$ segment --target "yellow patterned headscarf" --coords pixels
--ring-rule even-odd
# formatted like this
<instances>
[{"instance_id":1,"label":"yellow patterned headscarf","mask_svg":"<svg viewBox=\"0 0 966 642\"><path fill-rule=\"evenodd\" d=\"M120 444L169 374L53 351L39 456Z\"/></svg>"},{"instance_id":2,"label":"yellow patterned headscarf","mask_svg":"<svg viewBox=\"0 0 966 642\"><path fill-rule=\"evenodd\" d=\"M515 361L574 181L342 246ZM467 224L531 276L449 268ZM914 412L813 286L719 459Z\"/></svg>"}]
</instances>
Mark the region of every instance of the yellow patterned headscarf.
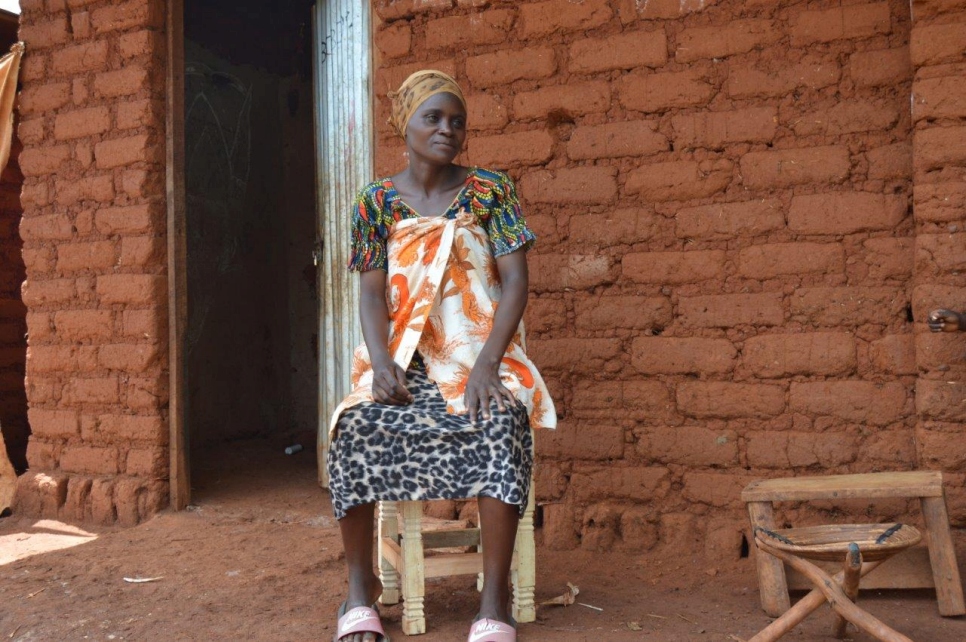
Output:
<instances>
[{"instance_id":1,"label":"yellow patterned headscarf","mask_svg":"<svg viewBox=\"0 0 966 642\"><path fill-rule=\"evenodd\" d=\"M406 128L410 119L420 105L432 96L441 93L451 93L461 102L466 110L466 103L462 90L453 78L442 72L435 70L421 70L412 74L403 82L398 91L388 93L392 103L389 122L401 137L405 138Z\"/></svg>"}]
</instances>

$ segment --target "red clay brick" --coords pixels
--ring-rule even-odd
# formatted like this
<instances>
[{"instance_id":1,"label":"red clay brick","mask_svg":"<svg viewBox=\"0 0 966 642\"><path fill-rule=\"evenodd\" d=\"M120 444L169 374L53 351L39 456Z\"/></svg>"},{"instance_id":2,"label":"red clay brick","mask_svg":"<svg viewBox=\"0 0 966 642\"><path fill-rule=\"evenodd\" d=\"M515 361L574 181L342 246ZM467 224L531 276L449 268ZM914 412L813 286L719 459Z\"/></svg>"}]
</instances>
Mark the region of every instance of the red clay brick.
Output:
<instances>
[{"instance_id":1,"label":"red clay brick","mask_svg":"<svg viewBox=\"0 0 966 642\"><path fill-rule=\"evenodd\" d=\"M686 63L707 58L722 58L751 51L776 42L782 37L781 31L769 20L734 20L722 25L688 28L678 34L678 45L675 55L675 61Z\"/></svg>"},{"instance_id":2,"label":"red clay brick","mask_svg":"<svg viewBox=\"0 0 966 642\"><path fill-rule=\"evenodd\" d=\"M959 381L935 380L919 378L916 382L916 392L915 396L916 408L922 418L931 419L939 421L966 422L966 382Z\"/></svg>"},{"instance_id":3,"label":"red clay brick","mask_svg":"<svg viewBox=\"0 0 966 642\"><path fill-rule=\"evenodd\" d=\"M25 217L20 221L20 235L26 241L65 240L72 239L74 232L73 226L68 216L61 214L54 214L50 215Z\"/></svg>"},{"instance_id":4,"label":"red clay brick","mask_svg":"<svg viewBox=\"0 0 966 642\"><path fill-rule=\"evenodd\" d=\"M167 336L167 317L163 310L156 308L141 310L126 310L122 312L121 323L123 336L158 340ZM535 303L531 301L531 306ZM528 325L528 330L532 329Z\"/></svg>"},{"instance_id":5,"label":"red clay brick","mask_svg":"<svg viewBox=\"0 0 966 642\"><path fill-rule=\"evenodd\" d=\"M373 5L378 16L388 22L422 13L433 12L440 12L453 8L453 0L378 0Z\"/></svg>"},{"instance_id":6,"label":"red clay brick","mask_svg":"<svg viewBox=\"0 0 966 642\"><path fill-rule=\"evenodd\" d=\"M502 128L508 121L507 110L499 97L489 94L479 93L467 96L468 110L467 120L469 129L473 131L496 129Z\"/></svg>"},{"instance_id":7,"label":"red clay brick","mask_svg":"<svg viewBox=\"0 0 966 642\"><path fill-rule=\"evenodd\" d=\"M801 334L780 334L762 335L746 339L742 352L742 364L758 377L767 378L780 378L801 375L840 375L854 371L856 364L856 350L854 336L845 332L814 332Z\"/></svg>"},{"instance_id":8,"label":"red clay brick","mask_svg":"<svg viewBox=\"0 0 966 642\"><path fill-rule=\"evenodd\" d=\"M877 372L896 376L917 374L916 355L916 345L915 336L911 334L888 335L869 344L869 359L872 366Z\"/></svg>"},{"instance_id":9,"label":"red clay brick","mask_svg":"<svg viewBox=\"0 0 966 642\"><path fill-rule=\"evenodd\" d=\"M629 121L599 125L576 127L567 145L568 156L574 160L579 160L628 156L645 157L669 149L668 141L663 135L657 132L657 123L652 121Z\"/></svg>"},{"instance_id":10,"label":"red clay brick","mask_svg":"<svg viewBox=\"0 0 966 642\"><path fill-rule=\"evenodd\" d=\"M800 14L795 18L790 32L792 46L800 46L843 39L855 40L891 32L891 18L889 4L884 2L870 4L839 7L826 10L806 11Z\"/></svg>"},{"instance_id":11,"label":"red clay brick","mask_svg":"<svg viewBox=\"0 0 966 642\"><path fill-rule=\"evenodd\" d=\"M21 120L17 125L17 135L20 140L27 148L21 154L21 159L23 153L32 149L45 138L45 119L42 117L29 120ZM23 109L21 113L27 113Z\"/></svg>"},{"instance_id":12,"label":"red clay brick","mask_svg":"<svg viewBox=\"0 0 966 642\"><path fill-rule=\"evenodd\" d=\"M534 131L475 137L470 140L467 151L467 157L472 164L482 166L490 166L513 167L523 165L527 166L542 164L549 160L553 154L554 139L545 130Z\"/></svg>"},{"instance_id":13,"label":"red clay brick","mask_svg":"<svg viewBox=\"0 0 966 642\"><path fill-rule=\"evenodd\" d=\"M31 346L28 350L27 373L29 377L39 373L57 373L62 374L66 372L77 373L90 373L96 369L96 347L90 346L66 346Z\"/></svg>"},{"instance_id":14,"label":"red clay brick","mask_svg":"<svg viewBox=\"0 0 966 642\"><path fill-rule=\"evenodd\" d=\"M100 271L113 267L115 263L115 247L113 241L94 241L96 242L62 244L58 246L58 257L57 268L62 273L87 270Z\"/></svg>"},{"instance_id":15,"label":"red clay brick","mask_svg":"<svg viewBox=\"0 0 966 642\"><path fill-rule=\"evenodd\" d=\"M890 145L874 148L865 153L868 163L868 177L872 180L911 179L913 174L913 155L911 142L906 141Z\"/></svg>"},{"instance_id":16,"label":"red clay brick","mask_svg":"<svg viewBox=\"0 0 966 642\"><path fill-rule=\"evenodd\" d=\"M99 169L108 169L140 162L160 162L162 158L162 149L156 144L151 135L144 134L101 142L96 144L94 150L96 165Z\"/></svg>"},{"instance_id":17,"label":"red clay brick","mask_svg":"<svg viewBox=\"0 0 966 642\"><path fill-rule=\"evenodd\" d=\"M803 118L799 118L793 128L796 134L803 137L816 135L837 136L850 133L889 130L896 124L900 117L898 106L892 101L871 102L865 101L841 101L828 109L807 115Z\"/></svg>"},{"instance_id":18,"label":"red clay brick","mask_svg":"<svg viewBox=\"0 0 966 642\"><path fill-rule=\"evenodd\" d=\"M624 256L622 262L622 275L626 280L639 283L680 284L721 279L724 275L725 252L720 250L708 250L706 251L660 252L629 253Z\"/></svg>"},{"instance_id":19,"label":"red clay brick","mask_svg":"<svg viewBox=\"0 0 966 642\"><path fill-rule=\"evenodd\" d=\"M550 332L564 326L567 322L567 308L563 298L531 297L526 308L524 319L528 336L538 333Z\"/></svg>"},{"instance_id":20,"label":"red clay brick","mask_svg":"<svg viewBox=\"0 0 966 642\"><path fill-rule=\"evenodd\" d=\"M147 449L133 448L128 453L126 461L125 471L128 475L153 478L167 478L169 463L167 450L163 448L151 448Z\"/></svg>"},{"instance_id":21,"label":"red clay brick","mask_svg":"<svg viewBox=\"0 0 966 642\"><path fill-rule=\"evenodd\" d=\"M796 196L792 198L788 216L788 228L796 233L821 235L844 234L877 230L891 230L904 219L907 211L907 197L858 192L830 192L830 193Z\"/></svg>"},{"instance_id":22,"label":"red clay brick","mask_svg":"<svg viewBox=\"0 0 966 642\"><path fill-rule=\"evenodd\" d=\"M576 470L571 478L571 484L578 502L583 503L601 500L634 499L642 500L651 499L660 493L660 489L670 484L669 471L665 467L621 466L609 466L604 468L596 467Z\"/></svg>"},{"instance_id":23,"label":"red clay brick","mask_svg":"<svg viewBox=\"0 0 966 642\"><path fill-rule=\"evenodd\" d=\"M839 81L841 71L834 62L817 58L808 58L799 63L772 70L739 67L730 71L727 83L727 93L734 98L773 97L790 93L801 87L817 89L833 85Z\"/></svg>"},{"instance_id":24,"label":"red clay brick","mask_svg":"<svg viewBox=\"0 0 966 642\"><path fill-rule=\"evenodd\" d=\"M636 446L637 453L649 461L666 464L675 464L691 467L719 466L725 467L737 464L738 451L737 436L733 431L718 431L699 426L659 427L645 426L640 433L640 439Z\"/></svg>"},{"instance_id":25,"label":"red clay brick","mask_svg":"<svg viewBox=\"0 0 966 642\"><path fill-rule=\"evenodd\" d=\"M164 192L165 174L160 168L150 170L134 169L127 169L122 172L120 178L120 185L123 193L134 199L150 199Z\"/></svg>"},{"instance_id":26,"label":"red clay brick","mask_svg":"<svg viewBox=\"0 0 966 642\"><path fill-rule=\"evenodd\" d=\"M956 22L952 23L916 26L911 32L910 49L912 62L917 68L928 65L933 65L948 62L962 62L966 54L966 22Z\"/></svg>"},{"instance_id":27,"label":"red clay brick","mask_svg":"<svg viewBox=\"0 0 966 642\"><path fill-rule=\"evenodd\" d=\"M875 238L864 241L863 246L866 251L864 261L869 267L868 277L879 281L894 278L907 278L912 275L914 263L914 246L915 242L913 238Z\"/></svg>"},{"instance_id":28,"label":"red clay brick","mask_svg":"<svg viewBox=\"0 0 966 642\"><path fill-rule=\"evenodd\" d=\"M593 296L578 299L575 305L576 326L578 330L605 330L615 328L645 329L658 327L663 328L670 324L673 316L670 301L665 297L627 296Z\"/></svg>"},{"instance_id":29,"label":"red clay brick","mask_svg":"<svg viewBox=\"0 0 966 642\"><path fill-rule=\"evenodd\" d=\"M59 145L55 146L31 147L23 150L19 157L20 168L25 177L42 176L57 172L60 168L70 157L70 147L66 145Z\"/></svg>"},{"instance_id":30,"label":"red clay brick","mask_svg":"<svg viewBox=\"0 0 966 642\"><path fill-rule=\"evenodd\" d=\"M620 459L624 453L624 433L622 427L604 424L571 426L569 430L545 431L546 435L540 441L541 453L548 457L563 458L570 460L597 460Z\"/></svg>"},{"instance_id":31,"label":"red clay brick","mask_svg":"<svg viewBox=\"0 0 966 642\"><path fill-rule=\"evenodd\" d=\"M785 391L781 386L722 382L693 382L684 381L677 386L677 403L679 411L684 415L699 418L726 419L748 417L764 419L782 414L785 407Z\"/></svg>"},{"instance_id":32,"label":"red clay brick","mask_svg":"<svg viewBox=\"0 0 966 642\"><path fill-rule=\"evenodd\" d=\"M159 345L155 344L118 344L101 346L98 352L98 362L101 367L110 370L115 370L126 373L141 373L156 365L159 358Z\"/></svg>"},{"instance_id":33,"label":"red clay brick","mask_svg":"<svg viewBox=\"0 0 966 642\"><path fill-rule=\"evenodd\" d=\"M115 405L120 402L119 393L119 383L117 377L105 377L83 378L75 377L65 386L63 398L65 403L69 405L84 404L110 404Z\"/></svg>"},{"instance_id":34,"label":"red clay brick","mask_svg":"<svg viewBox=\"0 0 966 642\"><path fill-rule=\"evenodd\" d=\"M638 0L619 0L619 9L622 22L629 23L639 18L644 20L667 19L674 19L687 14L704 10L716 4L719 0L649 0L645 3Z\"/></svg>"},{"instance_id":35,"label":"red clay brick","mask_svg":"<svg viewBox=\"0 0 966 642\"><path fill-rule=\"evenodd\" d=\"M40 52L36 52L32 51L29 55L24 56L19 76L19 81L25 83L42 82L47 76L48 56Z\"/></svg>"},{"instance_id":36,"label":"red clay brick","mask_svg":"<svg viewBox=\"0 0 966 642\"><path fill-rule=\"evenodd\" d=\"M625 189L628 194L638 195L650 202L671 201L682 201L709 197L725 190L731 182L733 174L733 166L731 161L722 159L715 161L705 161L701 163L693 161L673 161L646 165L630 172L626 178Z\"/></svg>"},{"instance_id":37,"label":"red clay brick","mask_svg":"<svg viewBox=\"0 0 966 642\"><path fill-rule=\"evenodd\" d=\"M146 442L161 444L167 443L167 427L160 416L141 416L108 414L97 416L95 422L97 431L104 434L127 441Z\"/></svg>"},{"instance_id":38,"label":"red clay brick","mask_svg":"<svg viewBox=\"0 0 966 642\"><path fill-rule=\"evenodd\" d=\"M110 115L107 107L95 107L86 109L65 112L56 116L54 127L54 136L56 140L68 140L90 136L107 132L110 127Z\"/></svg>"},{"instance_id":39,"label":"red clay brick","mask_svg":"<svg viewBox=\"0 0 966 642\"><path fill-rule=\"evenodd\" d=\"M398 21L385 26L376 32L374 40L377 47L385 58L392 58L404 56L410 52L412 41L412 30L410 24L404 21Z\"/></svg>"},{"instance_id":40,"label":"red clay brick","mask_svg":"<svg viewBox=\"0 0 966 642\"><path fill-rule=\"evenodd\" d=\"M913 150L913 163L917 171L926 171L940 169L950 165L961 165L966 164L966 127L936 127L926 130L916 130L912 138Z\"/></svg>"},{"instance_id":41,"label":"red clay brick","mask_svg":"<svg viewBox=\"0 0 966 642\"><path fill-rule=\"evenodd\" d=\"M870 87L889 86L903 83L912 79L913 73L909 47L899 47L892 49L858 52L851 55L849 61L850 76L857 86L864 87Z\"/></svg>"},{"instance_id":42,"label":"red clay brick","mask_svg":"<svg viewBox=\"0 0 966 642\"><path fill-rule=\"evenodd\" d=\"M108 310L72 310L54 312L54 325L58 337L62 340L74 343L85 341L92 341L99 342L110 338L113 333L113 313Z\"/></svg>"},{"instance_id":43,"label":"red clay brick","mask_svg":"<svg viewBox=\"0 0 966 642\"><path fill-rule=\"evenodd\" d=\"M748 474L689 472L684 475L683 497L688 501L700 503L718 507L730 507L734 509L743 509L744 505L740 499L742 489L758 477Z\"/></svg>"},{"instance_id":44,"label":"red clay brick","mask_svg":"<svg viewBox=\"0 0 966 642\"><path fill-rule=\"evenodd\" d=\"M464 47L468 45L495 44L505 41L514 21L513 11L501 9L496 10L472 13L468 15L443 17L428 22L425 35L425 45L431 49Z\"/></svg>"},{"instance_id":45,"label":"red clay brick","mask_svg":"<svg viewBox=\"0 0 966 642\"><path fill-rule=\"evenodd\" d=\"M917 276L924 277L928 275L939 277L949 274L959 274L966 270L966 232L927 234L921 233L916 236L915 272Z\"/></svg>"},{"instance_id":46,"label":"red clay brick","mask_svg":"<svg viewBox=\"0 0 966 642\"><path fill-rule=\"evenodd\" d=\"M161 207L155 204L137 205L120 207L102 208L95 212L95 226L100 233L107 235L127 235L142 234L160 231L163 224L163 211Z\"/></svg>"},{"instance_id":47,"label":"red clay brick","mask_svg":"<svg viewBox=\"0 0 966 642\"><path fill-rule=\"evenodd\" d=\"M576 167L557 170L545 170L527 173L521 182L521 190L527 202L538 203L581 204L600 204L615 201L617 194L616 170L608 167Z\"/></svg>"},{"instance_id":48,"label":"red clay brick","mask_svg":"<svg viewBox=\"0 0 966 642\"><path fill-rule=\"evenodd\" d=\"M529 261L531 266L530 287L536 291L559 291L570 288L582 290L617 281L618 271L612 258L607 256L581 255L541 254L530 257Z\"/></svg>"},{"instance_id":49,"label":"red clay brick","mask_svg":"<svg viewBox=\"0 0 966 642\"><path fill-rule=\"evenodd\" d=\"M45 278L40 276L52 271L54 267L54 257L52 248L48 246L36 248L25 248L22 252L23 259L26 270L32 279Z\"/></svg>"},{"instance_id":50,"label":"red clay brick","mask_svg":"<svg viewBox=\"0 0 966 642\"><path fill-rule=\"evenodd\" d=\"M108 59L109 45L108 41L100 40L72 46L51 54L51 70L53 75L62 76L76 75L88 71L98 71L104 69Z\"/></svg>"},{"instance_id":51,"label":"red clay brick","mask_svg":"<svg viewBox=\"0 0 966 642\"><path fill-rule=\"evenodd\" d=\"M129 0L97 9L92 12L92 24L97 34L130 29L136 27L144 27L163 28L165 23L164 5L153 0Z\"/></svg>"},{"instance_id":52,"label":"red clay brick","mask_svg":"<svg viewBox=\"0 0 966 642\"><path fill-rule=\"evenodd\" d=\"M627 74L618 81L620 101L625 108L645 112L662 112L675 107L688 107L706 104L714 94L714 88L707 80L702 72L698 70L691 71L638 74Z\"/></svg>"},{"instance_id":53,"label":"red clay brick","mask_svg":"<svg viewBox=\"0 0 966 642\"><path fill-rule=\"evenodd\" d=\"M676 223L676 235L680 238L696 238L723 239L741 236L760 236L783 228L785 223L781 202L777 200L756 200L748 202L728 203L679 209L675 217Z\"/></svg>"},{"instance_id":54,"label":"red clay brick","mask_svg":"<svg viewBox=\"0 0 966 642\"><path fill-rule=\"evenodd\" d=\"M770 326L782 325L784 321L783 296L779 293L764 293L760 294L729 294L689 297L679 297L677 315L685 325L701 327L716 327L727 328L739 325Z\"/></svg>"},{"instance_id":55,"label":"red clay brick","mask_svg":"<svg viewBox=\"0 0 966 642\"><path fill-rule=\"evenodd\" d=\"M748 463L757 468L773 468L784 469L820 466L830 468L854 461L858 455L859 440L857 435L851 432L825 432L818 434L795 432L767 432L748 435L747 448Z\"/></svg>"},{"instance_id":56,"label":"red clay brick","mask_svg":"<svg viewBox=\"0 0 966 642\"><path fill-rule=\"evenodd\" d=\"M742 157L740 164L743 181L748 188L778 188L810 183L841 183L848 177L851 166L848 149L844 147L834 146L804 148L755 152L751 152Z\"/></svg>"},{"instance_id":57,"label":"red clay brick","mask_svg":"<svg viewBox=\"0 0 966 642\"><path fill-rule=\"evenodd\" d=\"M614 245L631 244L647 240L653 236L656 217L653 211L646 209L625 209L609 210L600 213L575 215L570 218L569 239L581 247L601 246L605 247Z\"/></svg>"},{"instance_id":58,"label":"red clay brick","mask_svg":"<svg viewBox=\"0 0 966 642\"><path fill-rule=\"evenodd\" d=\"M758 279L769 279L784 275L792 275L808 273L819 273L842 272L844 268L844 249L840 244L834 243L825 244L817 243L777 243L749 247L739 252L739 274L747 278Z\"/></svg>"},{"instance_id":59,"label":"red clay brick","mask_svg":"<svg viewBox=\"0 0 966 642\"><path fill-rule=\"evenodd\" d=\"M733 344L725 339L647 337L641 337L633 340L631 353L633 366L639 373L652 375L661 374L721 374L731 372L734 368L737 352Z\"/></svg>"},{"instance_id":60,"label":"red clay brick","mask_svg":"<svg viewBox=\"0 0 966 642\"><path fill-rule=\"evenodd\" d=\"M163 53L164 49L164 42L163 33L153 30L144 30L125 34L118 39L118 49L121 56L126 59L144 55L151 57L156 57Z\"/></svg>"},{"instance_id":61,"label":"red clay brick","mask_svg":"<svg viewBox=\"0 0 966 642\"><path fill-rule=\"evenodd\" d=\"M58 205L67 207L71 206L75 207L83 201L109 202L113 200L115 194L113 177L109 175L102 175L98 176L86 176L75 180L63 179L55 180L55 201Z\"/></svg>"},{"instance_id":62,"label":"red clay brick","mask_svg":"<svg viewBox=\"0 0 966 642\"><path fill-rule=\"evenodd\" d=\"M118 264L122 267L149 267L162 266L165 262L167 247L165 237L126 237L121 240L121 250Z\"/></svg>"},{"instance_id":63,"label":"red clay brick","mask_svg":"<svg viewBox=\"0 0 966 642\"><path fill-rule=\"evenodd\" d=\"M927 184L917 185L914 192L915 210L914 209L916 220L934 222L950 222L964 220L966 216L966 182L958 182L950 181L936 184Z\"/></svg>"},{"instance_id":64,"label":"red clay brick","mask_svg":"<svg viewBox=\"0 0 966 642\"><path fill-rule=\"evenodd\" d=\"M726 112L704 112L677 115L672 118L674 133L675 150L697 147L707 147L719 150L729 143L748 142L770 142L774 139L777 127L777 111L772 107L760 107Z\"/></svg>"},{"instance_id":65,"label":"red clay brick","mask_svg":"<svg viewBox=\"0 0 966 642\"><path fill-rule=\"evenodd\" d=\"M62 303L73 299L76 295L76 283L74 279L61 279L43 280L29 279L24 282L22 295L24 304L31 308L42 306L53 303Z\"/></svg>"},{"instance_id":66,"label":"red clay brick","mask_svg":"<svg viewBox=\"0 0 966 642\"><path fill-rule=\"evenodd\" d=\"M595 38L576 41L570 48L569 70L574 73L593 73L615 69L631 70L643 67L658 68L666 64L668 58L666 34L663 30L627 32L604 38Z\"/></svg>"},{"instance_id":67,"label":"red clay brick","mask_svg":"<svg viewBox=\"0 0 966 642\"><path fill-rule=\"evenodd\" d=\"M35 408L29 408L28 416L32 434L35 438L49 440L62 440L71 438L80 434L80 427L79 416L75 411L59 410L50 410Z\"/></svg>"},{"instance_id":68,"label":"red clay brick","mask_svg":"<svg viewBox=\"0 0 966 642\"><path fill-rule=\"evenodd\" d=\"M144 411L158 414L162 408L167 408L168 396L168 377L165 373L163 376L156 375L147 377L130 377L129 382L125 387L125 404L134 411Z\"/></svg>"},{"instance_id":69,"label":"red clay brick","mask_svg":"<svg viewBox=\"0 0 966 642\"><path fill-rule=\"evenodd\" d=\"M508 84L520 79L539 79L551 76L557 69L553 48L548 47L537 47L521 50L505 50L469 57L466 61L466 75L475 87L490 87Z\"/></svg>"},{"instance_id":70,"label":"red clay brick","mask_svg":"<svg viewBox=\"0 0 966 642\"><path fill-rule=\"evenodd\" d=\"M99 475L113 475L119 473L118 460L118 453L114 447L88 447L75 445L63 452L60 461L60 468L66 472Z\"/></svg>"},{"instance_id":71,"label":"red clay brick","mask_svg":"<svg viewBox=\"0 0 966 642\"><path fill-rule=\"evenodd\" d=\"M97 277L96 289L99 300L105 304L121 304L144 305L159 302L166 294L166 280L164 276L145 274L118 274L116 275L106 275Z\"/></svg>"},{"instance_id":72,"label":"red clay brick","mask_svg":"<svg viewBox=\"0 0 966 642\"><path fill-rule=\"evenodd\" d=\"M526 92L515 95L513 105L514 120L530 120L544 118L551 114L560 114L571 117L575 117L591 113L606 111L611 106L611 96L609 83L595 81L586 83L546 87L530 92Z\"/></svg>"},{"instance_id":73,"label":"red clay brick","mask_svg":"<svg viewBox=\"0 0 966 642\"><path fill-rule=\"evenodd\" d=\"M847 380L849 381L792 382L790 392L790 407L792 411L810 414L830 416L856 423L882 426L900 421L908 415L910 392L903 384L896 382L889 382L882 384L866 381Z\"/></svg>"},{"instance_id":74,"label":"red clay brick","mask_svg":"<svg viewBox=\"0 0 966 642\"><path fill-rule=\"evenodd\" d=\"M54 329L52 321L52 315L44 312L28 312L26 316L26 323L28 335L33 343L45 343L54 336Z\"/></svg>"},{"instance_id":75,"label":"red clay brick","mask_svg":"<svg viewBox=\"0 0 966 642\"><path fill-rule=\"evenodd\" d=\"M913 106L913 113L914 121L918 121L923 119L932 120L947 118L954 119L966 117L966 80L961 76L945 76L947 77L930 78L917 80L914 85Z\"/></svg>"},{"instance_id":76,"label":"red clay brick","mask_svg":"<svg viewBox=\"0 0 966 642\"><path fill-rule=\"evenodd\" d=\"M544 339L529 346L535 362L540 364L540 368L550 371L561 371L585 374L598 374L604 370L606 365L617 361L622 352L620 339L592 339L572 338L570 339Z\"/></svg>"},{"instance_id":77,"label":"red clay brick","mask_svg":"<svg viewBox=\"0 0 966 642\"><path fill-rule=\"evenodd\" d=\"M44 49L67 42L69 35L69 29L66 17L61 15L51 17L44 21L25 21L20 25L19 34L19 39L25 43L28 51Z\"/></svg>"},{"instance_id":78,"label":"red clay brick","mask_svg":"<svg viewBox=\"0 0 966 642\"><path fill-rule=\"evenodd\" d=\"M135 94L145 91L150 87L150 74L148 69L141 67L131 66L120 70L101 73L94 76L94 90L96 95L101 98L113 98Z\"/></svg>"},{"instance_id":79,"label":"red clay brick","mask_svg":"<svg viewBox=\"0 0 966 642\"><path fill-rule=\"evenodd\" d=\"M903 321L908 300L902 289L887 287L831 287L801 288L789 297L793 319L816 325L836 327L861 325L866 323L879 324L886 324Z\"/></svg>"},{"instance_id":80,"label":"red clay brick","mask_svg":"<svg viewBox=\"0 0 966 642\"><path fill-rule=\"evenodd\" d=\"M71 30L72 34L75 39L88 39L92 34L92 30L89 11L82 11L70 14L71 26Z\"/></svg>"},{"instance_id":81,"label":"red clay brick","mask_svg":"<svg viewBox=\"0 0 966 642\"><path fill-rule=\"evenodd\" d=\"M20 107L28 113L42 113L55 110L70 102L70 83L63 82L40 85L28 85L20 92Z\"/></svg>"},{"instance_id":82,"label":"red clay brick","mask_svg":"<svg viewBox=\"0 0 966 642\"><path fill-rule=\"evenodd\" d=\"M519 8L522 24L519 28L523 39L537 39L558 31L563 32L592 29L609 21L613 14L606 0L586 0L576 3L566 0L550 0L542 2L520 4Z\"/></svg>"}]
</instances>

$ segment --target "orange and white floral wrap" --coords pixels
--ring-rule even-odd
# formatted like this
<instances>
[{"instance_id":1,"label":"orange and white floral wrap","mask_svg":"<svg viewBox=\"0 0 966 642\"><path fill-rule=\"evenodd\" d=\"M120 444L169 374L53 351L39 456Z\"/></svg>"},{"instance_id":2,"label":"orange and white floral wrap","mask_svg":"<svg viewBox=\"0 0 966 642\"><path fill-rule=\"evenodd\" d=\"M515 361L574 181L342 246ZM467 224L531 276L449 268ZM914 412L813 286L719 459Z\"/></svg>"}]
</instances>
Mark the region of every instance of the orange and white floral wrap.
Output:
<instances>
[{"instance_id":1,"label":"orange and white floral wrap","mask_svg":"<svg viewBox=\"0 0 966 642\"><path fill-rule=\"evenodd\" d=\"M389 350L395 362L406 369L417 349L423 358L428 377L436 383L451 413L466 413L463 396L469 375L490 333L501 292L499 275L486 233L472 214L462 211L455 218L435 217L415 217L396 222L388 239L388 303L390 315ZM527 409L532 428L556 428L556 412L545 383L525 351L525 330L522 322L507 349L499 370L501 381ZM343 411L359 403L372 401L373 370L365 344L355 348L351 378L352 391L335 410L329 427L330 437L334 437L338 420Z\"/></svg>"}]
</instances>

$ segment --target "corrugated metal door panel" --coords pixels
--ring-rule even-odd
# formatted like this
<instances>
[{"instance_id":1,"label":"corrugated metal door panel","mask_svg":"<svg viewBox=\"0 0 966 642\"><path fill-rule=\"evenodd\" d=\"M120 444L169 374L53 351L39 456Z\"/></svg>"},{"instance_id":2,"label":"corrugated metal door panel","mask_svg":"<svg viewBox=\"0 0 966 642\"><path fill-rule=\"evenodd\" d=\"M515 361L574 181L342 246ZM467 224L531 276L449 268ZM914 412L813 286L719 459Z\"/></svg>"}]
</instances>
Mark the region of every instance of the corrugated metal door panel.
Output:
<instances>
[{"instance_id":1,"label":"corrugated metal door panel","mask_svg":"<svg viewBox=\"0 0 966 642\"><path fill-rule=\"evenodd\" d=\"M348 392L353 348L362 342L359 314L358 276L347 271L352 204L357 190L373 178L373 134L371 28L370 2L362 0L318 0L314 13L314 50L316 81L318 232L322 247L319 258L320 318L319 352L320 382L318 440L319 480L323 488L328 486L325 458L328 445L327 430L332 411Z\"/></svg>"}]
</instances>

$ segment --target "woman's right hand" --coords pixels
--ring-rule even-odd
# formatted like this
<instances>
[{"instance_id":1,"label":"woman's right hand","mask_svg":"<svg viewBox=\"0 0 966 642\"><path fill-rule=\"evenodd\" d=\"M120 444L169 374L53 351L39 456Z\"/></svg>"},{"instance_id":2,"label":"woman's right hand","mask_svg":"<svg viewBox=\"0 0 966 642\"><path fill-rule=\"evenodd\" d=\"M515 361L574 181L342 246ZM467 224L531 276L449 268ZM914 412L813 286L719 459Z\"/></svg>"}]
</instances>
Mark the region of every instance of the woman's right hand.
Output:
<instances>
[{"instance_id":1,"label":"woman's right hand","mask_svg":"<svg viewBox=\"0 0 966 642\"><path fill-rule=\"evenodd\" d=\"M390 358L377 363L373 363L373 377L372 390L373 400L378 403L390 405L407 405L413 401L414 397L405 386L406 378L405 370L398 365L395 361Z\"/></svg>"},{"instance_id":2,"label":"woman's right hand","mask_svg":"<svg viewBox=\"0 0 966 642\"><path fill-rule=\"evenodd\" d=\"M961 314L951 310L945 309L934 310L928 315L927 322L931 331L936 332L953 332L961 330L966 330L966 314Z\"/></svg>"}]
</instances>

